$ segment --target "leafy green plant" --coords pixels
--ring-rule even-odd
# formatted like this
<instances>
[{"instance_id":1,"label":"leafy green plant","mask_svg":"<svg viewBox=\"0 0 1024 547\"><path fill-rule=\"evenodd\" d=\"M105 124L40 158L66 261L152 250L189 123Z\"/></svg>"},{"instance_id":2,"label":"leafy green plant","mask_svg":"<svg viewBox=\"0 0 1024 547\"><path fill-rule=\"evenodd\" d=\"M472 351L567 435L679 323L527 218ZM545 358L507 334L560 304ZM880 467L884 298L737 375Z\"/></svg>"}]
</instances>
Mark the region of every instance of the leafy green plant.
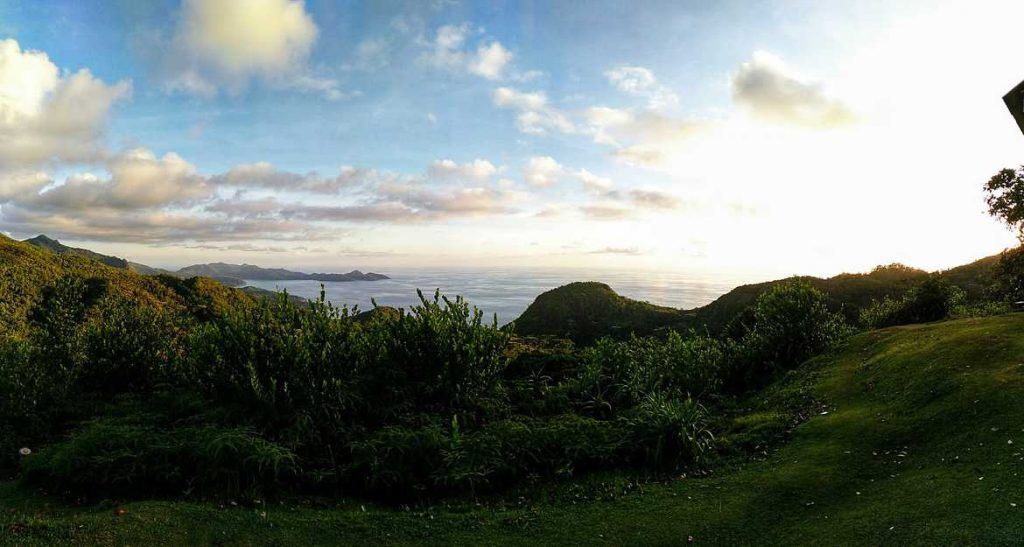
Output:
<instances>
[{"instance_id":1,"label":"leafy green plant","mask_svg":"<svg viewBox=\"0 0 1024 547\"><path fill-rule=\"evenodd\" d=\"M937 277L932 277L910 290L900 298L888 298L875 302L861 312L861 323L870 328L879 328L896 325L927 322L940 320L950 316L957 307L963 305L964 299L963 291Z\"/></svg>"},{"instance_id":2,"label":"leafy green plant","mask_svg":"<svg viewBox=\"0 0 1024 547\"><path fill-rule=\"evenodd\" d=\"M267 441L244 429L207 426L186 426L167 429L133 419L108 418L89 423L62 442L50 446L22 460L23 480L30 484L44 485L57 491L88 495L108 495L113 493L134 496L153 494L180 494L200 490L223 496L239 494L259 495L274 490L279 481L297 472L297 458L291 451Z\"/></svg>"},{"instance_id":3,"label":"leafy green plant","mask_svg":"<svg viewBox=\"0 0 1024 547\"><path fill-rule=\"evenodd\" d=\"M733 349L730 361L731 370L726 372L726 383L731 390L742 390L765 384L779 372L793 368L809 358L832 348L849 335L850 329L841 315L828 310L825 295L804 281L792 281L773 286L758 297L750 312L750 323L745 326L745 332Z\"/></svg>"},{"instance_id":4,"label":"leafy green plant","mask_svg":"<svg viewBox=\"0 0 1024 547\"><path fill-rule=\"evenodd\" d=\"M671 470L694 464L701 465L707 462L714 448L715 439L706 418L706 409L692 399L677 401L659 394L650 396L625 418L629 441L626 446L631 447L638 462L646 466Z\"/></svg>"}]
</instances>

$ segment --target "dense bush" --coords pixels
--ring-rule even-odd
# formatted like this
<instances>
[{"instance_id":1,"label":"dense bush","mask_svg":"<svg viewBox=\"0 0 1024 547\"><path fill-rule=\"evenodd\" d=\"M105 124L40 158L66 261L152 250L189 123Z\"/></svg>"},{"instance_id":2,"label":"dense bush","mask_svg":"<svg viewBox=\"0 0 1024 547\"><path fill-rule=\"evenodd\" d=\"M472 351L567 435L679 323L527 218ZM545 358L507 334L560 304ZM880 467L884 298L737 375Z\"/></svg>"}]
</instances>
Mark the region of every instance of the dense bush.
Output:
<instances>
[{"instance_id":1,"label":"dense bush","mask_svg":"<svg viewBox=\"0 0 1024 547\"><path fill-rule=\"evenodd\" d=\"M670 399L660 395L652 395L640 404L635 411L626 417L628 440L627 446L631 447L639 463L665 469L677 469L683 465L695 463L702 464L706 462L714 447L714 437L707 424L705 408L691 399L681 400Z\"/></svg>"},{"instance_id":2,"label":"dense bush","mask_svg":"<svg viewBox=\"0 0 1024 547\"><path fill-rule=\"evenodd\" d=\"M962 305L964 300L963 291L937 277L932 277L910 290L900 298L888 298L875 302L861 312L861 323L870 328L879 328L896 325L936 321L950 316L957 307Z\"/></svg>"},{"instance_id":3,"label":"dense bush","mask_svg":"<svg viewBox=\"0 0 1024 547\"><path fill-rule=\"evenodd\" d=\"M765 384L779 372L796 367L809 358L832 348L851 332L842 315L829 311L824 294L803 281L792 281L774 286L761 294L747 313L748 322L742 324L743 332L732 349L731 370L724 372L728 386L731 390L741 390Z\"/></svg>"},{"instance_id":4,"label":"dense bush","mask_svg":"<svg viewBox=\"0 0 1024 547\"><path fill-rule=\"evenodd\" d=\"M664 471L706 465L715 448L706 405L715 405L738 378L766 377L831 346L845 331L840 319L825 309L819 292L801 285L783 285L765 293L752 308L739 340L719 340L690 333L602 340L582 351L569 342L514 337L460 298L448 299L437 293L407 311L364 314L320 300L297 304L285 294L233 307L204 298L200 284L163 280L186 304L173 310L139 305L99 280L71 277L55 280L30 307L28 336L0 338L0 465L13 463L17 448L27 445L37 452L21 461L24 480L63 492L98 496L190 493L263 494L278 490L356 493L395 501L500 488L537 477L554 477L623 466Z\"/></svg>"},{"instance_id":5,"label":"dense bush","mask_svg":"<svg viewBox=\"0 0 1024 547\"><path fill-rule=\"evenodd\" d=\"M119 393L147 391L172 373L168 368L177 359L181 346L177 339L180 333L169 316L154 309L141 307L126 299L114 298L98 311L96 318L85 325L82 330L83 361L79 367L76 380L81 389L104 396L111 396Z\"/></svg>"},{"instance_id":6,"label":"dense bush","mask_svg":"<svg viewBox=\"0 0 1024 547\"><path fill-rule=\"evenodd\" d=\"M59 443L25 459L23 465L24 479L31 483L76 493L105 495L186 494L193 489L215 490L225 495L245 494L260 495L276 489L278 482L297 472L296 457L287 449L265 440L245 429L192 426L158 429L118 419L102 419L87 425L65 442Z\"/></svg>"},{"instance_id":7,"label":"dense bush","mask_svg":"<svg viewBox=\"0 0 1024 547\"><path fill-rule=\"evenodd\" d=\"M577 381L584 410L596 415L607 415L620 409L634 407L653 395L666 394L674 397L703 396L716 392L720 379L720 371L726 356L722 343L710 338L692 335L686 338L673 331L663 340L649 337L641 338L635 336L625 342L607 338L599 340L595 346L584 350L582 371Z\"/></svg>"},{"instance_id":8,"label":"dense bush","mask_svg":"<svg viewBox=\"0 0 1024 547\"><path fill-rule=\"evenodd\" d=\"M1024 301L1024 245L1002 251L995 269L996 289L998 298L1011 302L1017 302Z\"/></svg>"}]
</instances>

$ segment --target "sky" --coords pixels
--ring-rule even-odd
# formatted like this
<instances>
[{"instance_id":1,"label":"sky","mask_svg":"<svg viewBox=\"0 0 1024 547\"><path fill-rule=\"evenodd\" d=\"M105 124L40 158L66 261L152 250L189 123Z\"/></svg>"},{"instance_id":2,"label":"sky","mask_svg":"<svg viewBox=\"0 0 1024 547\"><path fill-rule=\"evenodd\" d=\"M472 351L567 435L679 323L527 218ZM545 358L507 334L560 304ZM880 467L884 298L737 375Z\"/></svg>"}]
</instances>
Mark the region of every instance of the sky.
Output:
<instances>
[{"instance_id":1,"label":"sky","mask_svg":"<svg viewBox=\"0 0 1024 547\"><path fill-rule=\"evenodd\" d=\"M932 270L952 267L999 251L1015 242L1010 232L986 215L981 185L999 169L1024 163L1024 140L1000 99L1024 74L1018 34L1024 2L946 1L607 2L226 0L0 2L0 231L19 238L43 233L66 242L165 268L215 260L322 270L424 267L574 267L689 272L695 276L755 279L795 274L827 275L896 262Z\"/></svg>"}]
</instances>

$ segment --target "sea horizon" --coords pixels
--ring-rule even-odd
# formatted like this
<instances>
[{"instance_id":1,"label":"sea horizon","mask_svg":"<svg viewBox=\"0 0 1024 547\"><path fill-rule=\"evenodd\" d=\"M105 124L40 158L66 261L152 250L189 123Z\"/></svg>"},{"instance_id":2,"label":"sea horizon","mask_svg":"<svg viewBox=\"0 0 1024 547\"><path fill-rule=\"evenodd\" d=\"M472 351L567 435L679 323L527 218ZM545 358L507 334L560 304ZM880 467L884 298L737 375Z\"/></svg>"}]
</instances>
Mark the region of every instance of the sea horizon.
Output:
<instances>
[{"instance_id":1,"label":"sea horizon","mask_svg":"<svg viewBox=\"0 0 1024 547\"><path fill-rule=\"evenodd\" d=\"M497 313L499 325L514 321L542 293L575 281L594 281L608 284L618 294L632 299L680 309L691 309L705 305L739 285L750 282L746 279L708 279L691 273L642 270L571 268L529 268L487 267L465 268L446 267L442 268L394 268L384 272L390 279L375 281L325 282L305 280L284 281L276 280L245 280L247 285L269 290L286 290L290 294L309 299L318 298L323 287L327 300L338 306L356 307L361 311L370 310L374 304L407 309L419 303L417 289L421 290L426 298L432 298L435 289L448 297L461 296L482 311L489 321Z\"/></svg>"}]
</instances>

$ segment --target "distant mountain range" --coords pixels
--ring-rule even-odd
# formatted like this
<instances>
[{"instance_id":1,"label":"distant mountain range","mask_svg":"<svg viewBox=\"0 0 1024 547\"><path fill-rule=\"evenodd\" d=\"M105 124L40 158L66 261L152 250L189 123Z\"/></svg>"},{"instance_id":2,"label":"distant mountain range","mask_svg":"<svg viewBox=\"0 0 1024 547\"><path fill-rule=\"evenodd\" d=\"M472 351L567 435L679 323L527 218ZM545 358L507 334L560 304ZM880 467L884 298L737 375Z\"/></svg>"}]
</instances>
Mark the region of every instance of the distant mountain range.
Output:
<instances>
[{"instance_id":1,"label":"distant mountain range","mask_svg":"<svg viewBox=\"0 0 1024 547\"><path fill-rule=\"evenodd\" d=\"M296 280L307 280L327 282L370 281L389 279L386 275L370 272L366 273L356 270L346 273L305 273L276 268L264 268L247 264L237 265L237 264L218 263L200 264L185 267L178 270L176 275L188 277L201 276L217 278L226 277L248 280L264 280L273 281Z\"/></svg>"},{"instance_id":2,"label":"distant mountain range","mask_svg":"<svg viewBox=\"0 0 1024 547\"><path fill-rule=\"evenodd\" d=\"M86 249L70 247L44 235L40 235L23 241L38 247L47 249L57 254L71 254L92 259L115 268L129 270L146 275L156 275L165 274L183 278L189 278L199 276L213 278L228 286L237 287L245 285L247 280L271 281L304 280L327 282L372 281L388 279L387 275L356 270L346 273L306 273L277 268L263 268L248 264L230 264L220 262L187 266L175 271L167 270L129 261L120 257L105 255Z\"/></svg>"}]
</instances>

